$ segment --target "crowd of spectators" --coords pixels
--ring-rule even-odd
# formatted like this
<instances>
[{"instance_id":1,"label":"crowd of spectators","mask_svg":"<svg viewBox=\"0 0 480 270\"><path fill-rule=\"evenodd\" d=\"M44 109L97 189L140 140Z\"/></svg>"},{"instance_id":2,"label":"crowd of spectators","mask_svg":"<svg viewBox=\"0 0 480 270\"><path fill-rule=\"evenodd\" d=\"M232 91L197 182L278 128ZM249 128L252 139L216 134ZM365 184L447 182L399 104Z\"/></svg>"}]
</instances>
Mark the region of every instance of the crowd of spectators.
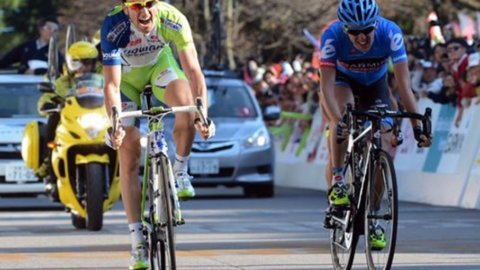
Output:
<instances>
[{"instance_id":1,"label":"crowd of spectators","mask_svg":"<svg viewBox=\"0 0 480 270\"><path fill-rule=\"evenodd\" d=\"M443 43L436 44L432 47L428 46L429 42L425 39L413 38L409 38L406 43L408 52L409 63L412 79L412 89L419 98L431 98L435 103L450 104L457 107L458 111L454 124L458 127L461 121L464 109L474 104L479 104L480 88L480 40L469 45L465 39L461 38L452 38Z\"/></svg>"},{"instance_id":2,"label":"crowd of spectators","mask_svg":"<svg viewBox=\"0 0 480 270\"><path fill-rule=\"evenodd\" d=\"M261 108L265 111L269 106L279 106L283 112L309 113L313 113L317 106L318 100L319 80L318 69L313 68L310 61L306 61L304 56L300 54L291 62L285 60L278 63L273 63L260 65L253 59L249 59L248 63L243 69L243 78L252 88Z\"/></svg>"},{"instance_id":3,"label":"crowd of spectators","mask_svg":"<svg viewBox=\"0 0 480 270\"><path fill-rule=\"evenodd\" d=\"M458 111L455 121L456 127L460 124L464 108L480 103L480 75L480 39L470 46L464 38L453 38L432 46L429 38L409 37L405 38L411 77L412 90L418 99L429 98L435 103L448 104L457 107ZM263 111L270 106L279 106L282 111L305 113L313 113L318 103L318 90L320 89L318 69L312 67L311 62L306 60L302 55L298 55L291 61L281 61L277 63L260 64L254 59L250 59L242 70L243 78L253 89ZM389 74L389 85L394 97L398 97L395 79L392 70Z\"/></svg>"}]
</instances>

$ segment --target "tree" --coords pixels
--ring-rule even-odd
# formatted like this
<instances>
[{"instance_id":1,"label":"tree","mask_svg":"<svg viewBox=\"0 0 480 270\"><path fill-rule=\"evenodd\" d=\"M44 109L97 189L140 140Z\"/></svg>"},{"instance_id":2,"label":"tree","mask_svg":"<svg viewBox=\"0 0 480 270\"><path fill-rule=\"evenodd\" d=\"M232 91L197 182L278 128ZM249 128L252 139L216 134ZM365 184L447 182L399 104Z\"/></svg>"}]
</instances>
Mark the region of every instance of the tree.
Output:
<instances>
[{"instance_id":1,"label":"tree","mask_svg":"<svg viewBox=\"0 0 480 270\"><path fill-rule=\"evenodd\" d=\"M7 33L3 33L0 37L0 56L2 56L10 49L22 42L35 38L38 34L37 23L40 19L49 16L54 16L58 15L58 8L60 8L64 5L64 1L58 0L2 0L0 7L3 12L3 22L5 27L11 27L12 31L8 31Z\"/></svg>"}]
</instances>

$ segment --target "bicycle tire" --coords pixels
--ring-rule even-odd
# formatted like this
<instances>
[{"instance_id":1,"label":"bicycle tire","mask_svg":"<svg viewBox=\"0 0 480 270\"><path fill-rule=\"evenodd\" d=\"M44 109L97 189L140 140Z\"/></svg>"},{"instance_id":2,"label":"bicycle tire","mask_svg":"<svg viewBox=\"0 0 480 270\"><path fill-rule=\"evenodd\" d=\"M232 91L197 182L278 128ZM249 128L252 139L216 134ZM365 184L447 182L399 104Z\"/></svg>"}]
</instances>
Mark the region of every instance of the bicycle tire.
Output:
<instances>
[{"instance_id":1,"label":"bicycle tire","mask_svg":"<svg viewBox=\"0 0 480 270\"><path fill-rule=\"evenodd\" d=\"M176 270L176 257L175 234L174 226L173 207L171 196L171 190L169 186L170 181L169 180L170 175L168 170L172 170L170 163L167 157L161 155L160 160L160 164L156 165L160 166L158 171L161 172L162 178L163 178L161 182L162 194L158 199L161 200L162 210L162 216L166 218L161 218L162 222L164 221L164 225L160 228L164 236L160 244L160 248L162 259L162 270Z\"/></svg>"},{"instance_id":2,"label":"bicycle tire","mask_svg":"<svg viewBox=\"0 0 480 270\"><path fill-rule=\"evenodd\" d=\"M355 255L356 247L359 239L360 233L358 226L356 226L355 217L356 219L356 212L354 204L352 202L351 214L349 220L347 221L349 225L346 229L344 226L336 225L331 229L330 236L330 246L332 262L335 270L350 270L352 267ZM352 166L350 161L348 165L347 163L346 174L347 181L351 182L355 174ZM354 191L354 195L355 194L359 193Z\"/></svg>"},{"instance_id":3,"label":"bicycle tire","mask_svg":"<svg viewBox=\"0 0 480 270\"><path fill-rule=\"evenodd\" d=\"M370 269L378 269L389 270L392 264L395 252L398 218L398 195L396 177L395 171L392 159L388 153L382 150L376 150L374 155L370 164L372 167L370 178L367 184L365 206L364 224L365 242L365 248L367 263ZM374 249L369 241L371 226L374 223L381 226L384 232L386 243L385 247ZM381 181L376 180L375 176L377 172L381 172ZM376 198L382 198L378 201Z\"/></svg>"},{"instance_id":4,"label":"bicycle tire","mask_svg":"<svg viewBox=\"0 0 480 270\"><path fill-rule=\"evenodd\" d=\"M157 179L149 179L148 184L148 193L147 195L149 199L149 209L148 222L150 225L148 232L149 256L150 268L152 270L162 270L164 267L162 261L162 253L160 245L162 242L159 238L160 231L159 229L160 225L158 216L156 217L157 213L157 209L159 202L155 196L153 190L154 190L153 183L155 181L161 181L158 177ZM156 177L152 170L149 173L150 177Z\"/></svg>"}]
</instances>

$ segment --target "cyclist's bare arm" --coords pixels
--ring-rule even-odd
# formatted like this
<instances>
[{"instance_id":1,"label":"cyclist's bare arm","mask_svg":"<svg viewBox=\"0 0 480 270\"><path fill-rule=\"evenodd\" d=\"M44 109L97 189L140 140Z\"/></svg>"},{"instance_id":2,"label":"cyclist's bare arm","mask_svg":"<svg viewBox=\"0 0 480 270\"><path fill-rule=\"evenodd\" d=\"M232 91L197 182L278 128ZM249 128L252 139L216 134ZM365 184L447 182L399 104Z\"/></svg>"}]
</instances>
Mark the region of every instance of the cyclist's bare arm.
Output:
<instances>
[{"instance_id":1,"label":"cyclist's bare arm","mask_svg":"<svg viewBox=\"0 0 480 270\"><path fill-rule=\"evenodd\" d=\"M197 53L194 45L192 44L186 48L178 53L180 61L182 68L186 75L189 81L194 98L201 97L203 101L204 108L209 108L208 107L207 100L207 94L205 81L198 59ZM205 116L208 117L208 115L205 109Z\"/></svg>"},{"instance_id":2,"label":"cyclist's bare arm","mask_svg":"<svg viewBox=\"0 0 480 270\"><path fill-rule=\"evenodd\" d=\"M410 75L407 62L403 62L394 65L394 71L396 80L397 80L399 92L401 99L403 105L408 112L418 113L418 109L416 103L416 101L411 89L410 79ZM413 125L418 125L420 124L418 120L413 119L412 122Z\"/></svg>"},{"instance_id":3,"label":"cyclist's bare arm","mask_svg":"<svg viewBox=\"0 0 480 270\"><path fill-rule=\"evenodd\" d=\"M394 65L395 78L398 80L397 81L399 87L399 91L402 102L408 112L418 113L418 110L415 98L411 90L409 70L408 69L408 62L402 62ZM431 139L426 137L425 135L421 135L422 142L419 144L423 147L430 146L431 144ZM421 126L421 121L412 118L412 127Z\"/></svg>"},{"instance_id":4,"label":"cyclist's bare arm","mask_svg":"<svg viewBox=\"0 0 480 270\"><path fill-rule=\"evenodd\" d=\"M104 74L105 86L104 90L105 100L105 104L108 114L111 118L111 110L112 106L119 108L121 108L120 92L121 74L121 65L105 65L103 68Z\"/></svg>"},{"instance_id":5,"label":"cyclist's bare arm","mask_svg":"<svg viewBox=\"0 0 480 270\"><path fill-rule=\"evenodd\" d=\"M335 98L335 83L336 69L331 67L320 67L321 75L321 90L325 99L324 105L327 112L332 121L339 122L342 117L342 113L338 107Z\"/></svg>"},{"instance_id":6,"label":"cyclist's bare arm","mask_svg":"<svg viewBox=\"0 0 480 270\"><path fill-rule=\"evenodd\" d=\"M200 97L202 99L203 107L203 115L207 120L208 116L208 103L206 86L205 81L198 59L197 53L195 47L192 43L190 46L179 52L179 57L181 65L189 81L194 98ZM196 120L195 126L198 131L203 139L207 139L214 135L215 131L214 124L209 121L207 125L203 124Z\"/></svg>"},{"instance_id":7,"label":"cyclist's bare arm","mask_svg":"<svg viewBox=\"0 0 480 270\"><path fill-rule=\"evenodd\" d=\"M112 115L112 107L121 108L120 88L121 78L121 65L105 65L103 69L104 71L105 89L104 87L105 105L106 109L110 119ZM116 148L120 146L124 137L125 133L123 129L119 128L115 133L116 134L111 134L112 144L113 147Z\"/></svg>"}]
</instances>

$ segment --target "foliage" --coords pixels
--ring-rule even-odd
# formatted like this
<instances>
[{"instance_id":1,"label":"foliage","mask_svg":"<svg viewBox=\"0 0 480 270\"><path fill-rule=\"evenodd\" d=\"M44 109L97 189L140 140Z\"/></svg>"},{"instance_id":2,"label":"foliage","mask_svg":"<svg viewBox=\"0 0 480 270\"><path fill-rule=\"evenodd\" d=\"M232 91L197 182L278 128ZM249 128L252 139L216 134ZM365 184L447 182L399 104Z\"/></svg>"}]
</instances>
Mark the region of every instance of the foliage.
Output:
<instances>
[{"instance_id":1,"label":"foliage","mask_svg":"<svg viewBox=\"0 0 480 270\"><path fill-rule=\"evenodd\" d=\"M264 61L273 61L283 57L291 57L299 52L312 53L313 47L303 36L302 29L306 28L315 35L319 34L321 28L328 22L336 18L336 10L339 0L220 0L222 11L221 21L224 28L219 35L222 42L222 49L225 54L230 54L229 61L235 60L240 63L252 56ZM1 34L0 39L0 56L6 50L22 41L33 38L36 34L35 24L39 18L49 15L58 15L59 19L63 26L73 23L76 25L77 38L90 37L99 29L100 25L107 13L114 5L119 4L121 0L0 0L0 9L3 10L5 26L15 26L16 33ZM442 24L452 20L458 10L480 10L480 1L476 0L377 0L381 8L382 15L397 22L406 34L425 34L427 27L425 20L426 15L433 10L438 10ZM181 10L188 18L192 27L196 44L202 60L211 57L213 48L211 41L217 31L214 26L210 23L213 17L213 0L170 0L172 4ZM227 13L229 4L234 5L231 14ZM60 39L64 39L64 26Z\"/></svg>"},{"instance_id":2,"label":"foliage","mask_svg":"<svg viewBox=\"0 0 480 270\"><path fill-rule=\"evenodd\" d=\"M0 55L4 54L19 43L35 38L38 34L38 30L36 25L39 20L45 17L52 16L56 16L58 13L58 9L64 5L64 1L58 0L7 0L9 1L2 0L3 14L3 22L6 27L13 27L14 32L3 33L0 37Z\"/></svg>"}]
</instances>

